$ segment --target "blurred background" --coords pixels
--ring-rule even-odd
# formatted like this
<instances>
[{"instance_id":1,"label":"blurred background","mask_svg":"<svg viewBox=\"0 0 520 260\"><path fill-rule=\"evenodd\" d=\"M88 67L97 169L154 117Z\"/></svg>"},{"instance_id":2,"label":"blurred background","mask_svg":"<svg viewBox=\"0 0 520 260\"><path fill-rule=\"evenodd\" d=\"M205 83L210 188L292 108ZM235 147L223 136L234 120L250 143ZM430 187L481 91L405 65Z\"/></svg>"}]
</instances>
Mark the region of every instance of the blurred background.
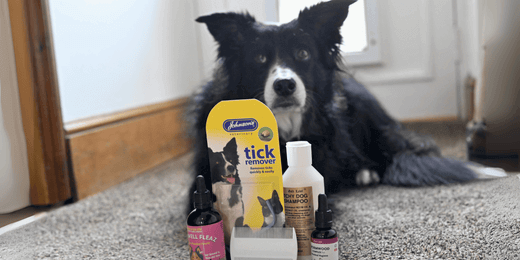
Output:
<instances>
[{"instance_id":1,"label":"blurred background","mask_svg":"<svg viewBox=\"0 0 520 260\"><path fill-rule=\"evenodd\" d=\"M0 7L0 213L7 213L32 205L53 205L77 200L98 192L189 151L189 140L185 140L182 112L187 97L211 76L216 57L216 45L205 26L194 21L198 16L223 11L247 11L263 22L287 22L297 17L299 10L320 1L259 0L80 0L16 1L0 0ZM513 0L410 0L392 1L360 0L352 6L342 30L344 41L342 48L347 69L374 94L393 117L406 122L459 122L470 127L468 142L477 157L517 157L520 146L518 111L520 82L520 33L518 29L520 2Z\"/></svg>"}]
</instances>

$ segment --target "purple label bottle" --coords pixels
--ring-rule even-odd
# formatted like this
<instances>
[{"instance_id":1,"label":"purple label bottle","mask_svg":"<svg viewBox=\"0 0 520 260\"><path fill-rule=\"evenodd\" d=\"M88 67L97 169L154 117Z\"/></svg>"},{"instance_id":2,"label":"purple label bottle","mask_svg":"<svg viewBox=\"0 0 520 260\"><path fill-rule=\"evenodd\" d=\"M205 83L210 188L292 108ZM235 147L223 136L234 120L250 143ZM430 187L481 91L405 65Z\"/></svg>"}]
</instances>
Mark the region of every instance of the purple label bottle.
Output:
<instances>
[{"instance_id":1,"label":"purple label bottle","mask_svg":"<svg viewBox=\"0 0 520 260\"><path fill-rule=\"evenodd\" d=\"M190 259L193 260L206 260L210 259L221 260L219 259L225 260L226 256L222 218L219 213L212 208L212 199L210 191L206 189L204 177L200 175L196 178L197 188L193 195L195 208L189 215L187 221L187 225Z\"/></svg>"}]
</instances>

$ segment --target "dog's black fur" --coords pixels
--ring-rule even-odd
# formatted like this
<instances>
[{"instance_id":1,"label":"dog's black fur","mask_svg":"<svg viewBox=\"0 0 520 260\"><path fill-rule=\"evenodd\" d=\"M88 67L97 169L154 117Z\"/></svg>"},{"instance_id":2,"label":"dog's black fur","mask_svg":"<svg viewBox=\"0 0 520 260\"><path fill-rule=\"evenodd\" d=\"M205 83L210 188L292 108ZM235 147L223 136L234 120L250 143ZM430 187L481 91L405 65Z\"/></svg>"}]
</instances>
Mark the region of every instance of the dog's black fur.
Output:
<instances>
[{"instance_id":1,"label":"dog's black fur","mask_svg":"<svg viewBox=\"0 0 520 260\"><path fill-rule=\"evenodd\" d=\"M192 124L190 131L195 134L195 156L193 167L196 174L204 174L209 188L209 167L205 128L207 117L211 109L221 100L255 98L267 104L273 111L279 124L281 154L283 171L287 168L285 149L285 142L295 140L305 140L312 143L313 165L325 178L326 193L334 193L356 184L356 174L363 171L372 173L371 179L386 184L406 186L433 185L469 181L477 176L461 162L441 157L439 149L432 140L408 131L388 115L373 96L359 83L342 70L339 48L342 40L339 30L348 13L348 6L354 1L348 0L337 0L318 4L302 11L297 19L279 26L260 24L250 14L228 13L217 13L197 18L197 22L205 23L218 44L218 64L213 80L204 85L200 91L192 97L188 117ZM303 102L292 96L295 88L293 79L284 80L284 85L266 86L267 78L277 71L272 69L276 63L279 68L292 70L304 85L305 98ZM283 124L282 111L301 117L301 124ZM275 95L266 99L268 88L274 88Z\"/></svg>"}]
</instances>

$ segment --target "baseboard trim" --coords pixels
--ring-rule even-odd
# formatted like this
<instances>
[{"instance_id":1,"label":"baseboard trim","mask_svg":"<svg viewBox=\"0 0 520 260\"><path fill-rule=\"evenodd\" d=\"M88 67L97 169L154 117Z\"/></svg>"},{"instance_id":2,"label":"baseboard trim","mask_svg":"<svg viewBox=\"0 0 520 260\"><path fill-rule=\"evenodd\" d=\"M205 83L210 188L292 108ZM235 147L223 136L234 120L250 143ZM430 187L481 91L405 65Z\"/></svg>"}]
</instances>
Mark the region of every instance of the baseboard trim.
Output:
<instances>
[{"instance_id":1,"label":"baseboard trim","mask_svg":"<svg viewBox=\"0 0 520 260\"><path fill-rule=\"evenodd\" d=\"M170 109L184 106L187 102L189 98L182 98L159 103L149 105L123 111L102 115L71 121L64 124L65 131L68 135L96 128L102 126L112 124L137 117L144 116Z\"/></svg>"},{"instance_id":2,"label":"baseboard trim","mask_svg":"<svg viewBox=\"0 0 520 260\"><path fill-rule=\"evenodd\" d=\"M459 117L455 116L441 116L437 117L431 117L413 118L400 120L400 122L405 123L412 123L431 122L455 122L460 121Z\"/></svg>"},{"instance_id":3,"label":"baseboard trim","mask_svg":"<svg viewBox=\"0 0 520 260\"><path fill-rule=\"evenodd\" d=\"M72 172L73 191L75 200L84 198L109 188L176 157L183 155L191 150L191 142L187 136L183 115L187 102L187 98L175 100L115 113L72 122L66 124L66 135L69 158Z\"/></svg>"}]
</instances>

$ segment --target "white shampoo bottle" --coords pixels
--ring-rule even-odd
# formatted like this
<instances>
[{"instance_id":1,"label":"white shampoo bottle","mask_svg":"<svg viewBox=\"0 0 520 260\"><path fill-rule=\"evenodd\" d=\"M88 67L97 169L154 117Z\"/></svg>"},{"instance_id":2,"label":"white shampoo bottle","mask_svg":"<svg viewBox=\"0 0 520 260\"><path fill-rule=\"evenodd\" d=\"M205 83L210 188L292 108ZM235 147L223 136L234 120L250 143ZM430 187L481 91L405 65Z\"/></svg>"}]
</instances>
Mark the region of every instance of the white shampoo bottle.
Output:
<instances>
[{"instance_id":1,"label":"white shampoo bottle","mask_svg":"<svg viewBox=\"0 0 520 260\"><path fill-rule=\"evenodd\" d=\"M286 225L295 228L298 242L298 260L311 260L311 235L314 229L314 219L315 211L318 207L318 194L325 194L324 181L323 177L312 165L312 157L311 144L306 141L295 141L286 143L288 168L283 175L284 198Z\"/></svg>"}]
</instances>

